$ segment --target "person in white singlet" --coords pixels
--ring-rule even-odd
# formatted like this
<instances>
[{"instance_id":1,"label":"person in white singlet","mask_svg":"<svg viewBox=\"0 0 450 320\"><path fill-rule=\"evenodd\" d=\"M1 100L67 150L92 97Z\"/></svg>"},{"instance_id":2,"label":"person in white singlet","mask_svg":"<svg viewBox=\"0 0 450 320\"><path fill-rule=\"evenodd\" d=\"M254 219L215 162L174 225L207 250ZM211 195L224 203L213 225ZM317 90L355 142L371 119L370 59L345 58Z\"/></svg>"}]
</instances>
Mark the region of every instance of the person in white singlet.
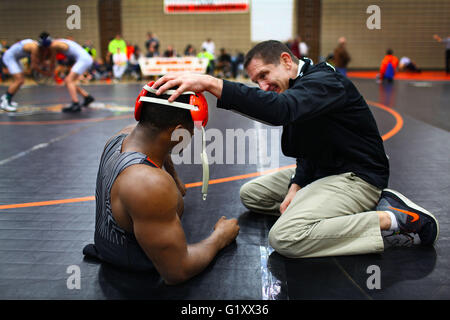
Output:
<instances>
[{"instance_id":1,"label":"person in white singlet","mask_svg":"<svg viewBox=\"0 0 450 320\"><path fill-rule=\"evenodd\" d=\"M80 112L82 106L87 107L94 99L87 91L78 86L79 77L91 67L93 63L93 59L79 44L74 41L66 39L57 39L53 40L47 33L42 33L40 38L42 45L47 47L50 51L51 57L51 69L54 70L57 53L62 53L76 62L72 66L71 70L64 80L72 101L72 104L62 110L64 112ZM84 97L84 101L81 105L77 95L78 93Z\"/></svg>"},{"instance_id":2,"label":"person in white singlet","mask_svg":"<svg viewBox=\"0 0 450 320\"><path fill-rule=\"evenodd\" d=\"M5 94L2 95L0 99L0 108L9 112L15 112L17 109L17 103L11 101L12 97L16 94L25 81L23 66L20 60L28 56L31 56L31 69L39 69L39 47L37 42L31 39L24 39L11 46L4 54L2 58L5 65L13 78L13 82L8 88Z\"/></svg>"}]
</instances>

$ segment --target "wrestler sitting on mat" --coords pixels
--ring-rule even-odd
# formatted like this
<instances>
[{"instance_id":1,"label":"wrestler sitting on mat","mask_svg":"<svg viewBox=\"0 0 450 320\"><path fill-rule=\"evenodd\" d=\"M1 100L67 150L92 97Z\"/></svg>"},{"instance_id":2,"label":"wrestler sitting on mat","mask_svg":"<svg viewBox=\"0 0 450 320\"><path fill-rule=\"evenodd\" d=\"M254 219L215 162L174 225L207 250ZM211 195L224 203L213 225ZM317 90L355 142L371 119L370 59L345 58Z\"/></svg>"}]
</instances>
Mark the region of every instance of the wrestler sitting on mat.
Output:
<instances>
[{"instance_id":1,"label":"wrestler sitting on mat","mask_svg":"<svg viewBox=\"0 0 450 320\"><path fill-rule=\"evenodd\" d=\"M101 157L96 186L96 212L95 245L89 244L83 249L84 254L130 270L144 271L156 269L167 284L177 284L187 280L205 269L220 250L229 244L237 237L239 230L236 219L228 219L221 217L216 224L211 235L202 241L194 244L188 244L180 220L184 207L183 197L185 193L185 189L174 168L170 154L172 149L183 140L173 141L171 137L175 129L187 129L192 137L194 130L193 111L147 101L156 97L153 93L146 91L147 84L137 98L135 116L139 123L125 128L107 142ZM176 101L187 106L193 102L188 93ZM206 125L207 117L202 125Z\"/></svg>"}]
</instances>

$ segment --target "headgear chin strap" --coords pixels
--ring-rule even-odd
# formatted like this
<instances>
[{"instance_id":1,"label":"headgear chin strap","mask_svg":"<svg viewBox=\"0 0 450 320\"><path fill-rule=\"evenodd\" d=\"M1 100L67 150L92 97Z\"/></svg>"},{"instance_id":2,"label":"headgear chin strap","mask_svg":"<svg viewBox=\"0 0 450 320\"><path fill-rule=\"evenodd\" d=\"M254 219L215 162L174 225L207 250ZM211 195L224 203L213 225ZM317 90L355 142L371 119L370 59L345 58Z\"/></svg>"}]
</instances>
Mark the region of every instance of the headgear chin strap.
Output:
<instances>
[{"instance_id":1,"label":"headgear chin strap","mask_svg":"<svg viewBox=\"0 0 450 320\"><path fill-rule=\"evenodd\" d=\"M202 131L202 151L201 156L203 171L202 188L203 200L206 200L209 180L209 171L208 160L206 152L206 136L204 127L205 127L208 121L208 105L206 99L202 93L197 93L190 91L183 92L182 95L190 95L188 104L175 101L171 102L163 98L153 97L146 96L149 92L155 95L157 90L150 87L154 84L154 80L143 86L136 100L135 107L135 113L134 113L136 121L139 121L142 109L143 102L147 102L190 110L191 116L195 126ZM163 94L168 95L172 95L176 90L168 90Z\"/></svg>"}]
</instances>

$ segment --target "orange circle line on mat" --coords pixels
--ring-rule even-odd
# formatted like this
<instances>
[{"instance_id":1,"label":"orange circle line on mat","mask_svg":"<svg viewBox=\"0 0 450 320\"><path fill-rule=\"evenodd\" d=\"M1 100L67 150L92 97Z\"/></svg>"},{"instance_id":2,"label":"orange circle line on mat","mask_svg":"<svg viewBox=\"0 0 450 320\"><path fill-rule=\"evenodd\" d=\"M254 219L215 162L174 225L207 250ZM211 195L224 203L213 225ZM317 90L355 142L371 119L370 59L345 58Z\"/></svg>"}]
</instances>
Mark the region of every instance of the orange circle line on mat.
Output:
<instances>
[{"instance_id":1,"label":"orange circle line on mat","mask_svg":"<svg viewBox=\"0 0 450 320\"><path fill-rule=\"evenodd\" d=\"M0 210L12 209L17 208L32 207L54 205L90 201L94 201L96 196L88 196L86 197L74 198L57 200L53 200L36 202L22 203L18 204L0 205ZM286 166L278 168L271 169L264 171L251 173L215 179L210 180L208 184L216 184L245 179L256 177L289 168L292 168L296 166L295 164ZM382 109L393 115L396 120L395 126L388 132L382 136L383 141L384 141L390 138L400 131L403 126L403 119L399 113L392 109L382 104L376 102L368 101L369 104ZM202 182L196 182L185 184L186 188L198 187L202 185Z\"/></svg>"}]
</instances>

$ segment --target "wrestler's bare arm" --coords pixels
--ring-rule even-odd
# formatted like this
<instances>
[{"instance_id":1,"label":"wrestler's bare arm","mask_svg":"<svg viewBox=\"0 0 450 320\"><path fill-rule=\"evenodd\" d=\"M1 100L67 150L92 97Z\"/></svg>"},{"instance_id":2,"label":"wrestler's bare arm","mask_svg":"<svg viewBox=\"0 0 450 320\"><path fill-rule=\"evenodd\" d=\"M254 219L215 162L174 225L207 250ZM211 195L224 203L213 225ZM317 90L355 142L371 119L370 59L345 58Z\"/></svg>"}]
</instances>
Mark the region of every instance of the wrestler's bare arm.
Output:
<instances>
[{"instance_id":1,"label":"wrestler's bare arm","mask_svg":"<svg viewBox=\"0 0 450 320\"><path fill-rule=\"evenodd\" d=\"M121 203L133 221L133 229L136 239L167 284L177 284L187 280L204 270L219 251L235 239L239 230L236 219L227 219L223 217L217 222L211 235L202 241L194 244L188 244L177 211L177 198L178 192L176 184L167 172L146 166L133 166L126 169L121 175L121 185L118 193Z\"/></svg>"}]
</instances>

